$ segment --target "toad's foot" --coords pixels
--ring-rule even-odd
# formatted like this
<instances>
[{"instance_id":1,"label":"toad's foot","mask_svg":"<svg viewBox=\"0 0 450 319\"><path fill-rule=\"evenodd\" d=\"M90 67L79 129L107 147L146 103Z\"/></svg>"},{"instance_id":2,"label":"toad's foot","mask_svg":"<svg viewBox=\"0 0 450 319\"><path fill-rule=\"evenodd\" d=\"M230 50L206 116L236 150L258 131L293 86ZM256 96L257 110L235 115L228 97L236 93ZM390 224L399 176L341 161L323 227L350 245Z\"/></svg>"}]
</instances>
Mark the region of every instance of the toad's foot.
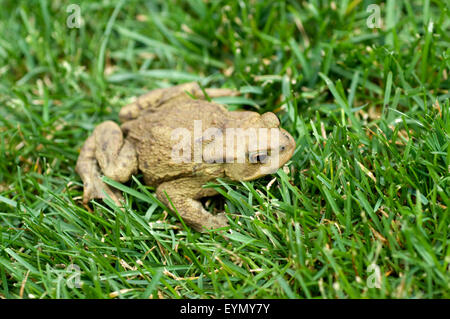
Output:
<instances>
[{"instance_id":1,"label":"toad's foot","mask_svg":"<svg viewBox=\"0 0 450 319\"><path fill-rule=\"evenodd\" d=\"M106 185L102 180L102 173L106 176L116 181L123 182L127 181L130 177L137 169L137 156L133 146L129 141L123 140L122 132L116 123L108 121L103 123L98 126L84 144L77 162L76 169L84 183L83 203L86 204L92 199L96 198L103 199L108 195L116 204L121 205L122 196L121 192Z\"/></svg>"},{"instance_id":2,"label":"toad's foot","mask_svg":"<svg viewBox=\"0 0 450 319\"><path fill-rule=\"evenodd\" d=\"M204 227L207 229L215 229L229 226L228 224L228 220L224 213L220 213L220 214L213 216L215 215L210 215L208 219L205 223Z\"/></svg>"},{"instance_id":3,"label":"toad's foot","mask_svg":"<svg viewBox=\"0 0 450 319\"><path fill-rule=\"evenodd\" d=\"M201 188L205 181L199 178L182 178L177 180L166 182L158 186L156 193L158 198L168 206L172 208L171 202L182 218L184 222L196 230L202 232L209 230L228 226L228 222L225 214L213 215L203 208L202 204L199 200L200 198L217 194L215 190L211 188Z\"/></svg>"}]
</instances>

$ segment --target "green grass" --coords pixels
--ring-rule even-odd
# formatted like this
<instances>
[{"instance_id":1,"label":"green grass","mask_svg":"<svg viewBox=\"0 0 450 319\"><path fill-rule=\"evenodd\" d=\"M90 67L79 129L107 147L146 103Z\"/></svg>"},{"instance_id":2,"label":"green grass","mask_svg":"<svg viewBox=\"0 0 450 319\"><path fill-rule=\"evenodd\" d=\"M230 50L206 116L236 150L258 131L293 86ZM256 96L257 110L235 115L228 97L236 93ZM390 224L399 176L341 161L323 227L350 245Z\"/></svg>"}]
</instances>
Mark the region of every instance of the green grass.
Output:
<instances>
[{"instance_id":1,"label":"green grass","mask_svg":"<svg viewBox=\"0 0 450 319\"><path fill-rule=\"evenodd\" d=\"M447 1L388 0L381 4L382 29L369 29L366 24L368 1L243 1L80 1L84 26L70 30L66 25L68 1L48 1L3 0L0 22L0 298L267 298L449 298L450 114L449 90L450 42L450 15ZM243 99L222 100L231 108L276 112L285 128L296 138L297 149L288 167L257 181L231 184L220 180L214 185L224 197L210 199L209 208L214 211L224 205L231 227L224 233L199 234L184 227L173 213L165 213L154 197L154 190L140 184L140 175L122 186L128 202L124 210L107 201L93 203L90 211L81 205L82 183L74 169L80 146L97 124L110 119L118 121L118 110L133 97L154 88L164 87L188 81L199 81L208 86L237 88L246 93ZM70 286L73 266L80 269L81 288ZM380 288L373 287L373 263L380 269Z\"/></svg>"}]
</instances>

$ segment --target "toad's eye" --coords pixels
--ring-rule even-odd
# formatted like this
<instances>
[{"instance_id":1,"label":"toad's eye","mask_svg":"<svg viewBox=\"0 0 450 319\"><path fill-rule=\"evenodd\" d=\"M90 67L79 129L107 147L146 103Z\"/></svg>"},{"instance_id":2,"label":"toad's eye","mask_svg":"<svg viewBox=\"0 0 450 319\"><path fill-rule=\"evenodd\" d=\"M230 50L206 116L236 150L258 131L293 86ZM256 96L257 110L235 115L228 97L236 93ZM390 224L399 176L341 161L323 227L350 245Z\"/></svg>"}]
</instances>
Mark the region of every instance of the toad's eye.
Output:
<instances>
[{"instance_id":1,"label":"toad's eye","mask_svg":"<svg viewBox=\"0 0 450 319\"><path fill-rule=\"evenodd\" d=\"M267 161L267 157L268 157L266 152L257 152L259 153L254 153L250 155L250 162L253 163L266 163Z\"/></svg>"}]
</instances>

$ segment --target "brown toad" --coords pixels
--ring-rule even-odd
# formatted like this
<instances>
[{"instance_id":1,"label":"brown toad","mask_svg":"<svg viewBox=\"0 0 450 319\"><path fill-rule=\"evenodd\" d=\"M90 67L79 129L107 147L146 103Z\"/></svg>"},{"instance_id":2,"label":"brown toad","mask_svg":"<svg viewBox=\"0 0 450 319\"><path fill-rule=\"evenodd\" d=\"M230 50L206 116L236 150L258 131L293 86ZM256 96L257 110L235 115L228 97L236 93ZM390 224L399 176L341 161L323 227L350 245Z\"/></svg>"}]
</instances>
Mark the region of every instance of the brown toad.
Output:
<instances>
[{"instance_id":1,"label":"brown toad","mask_svg":"<svg viewBox=\"0 0 450 319\"><path fill-rule=\"evenodd\" d=\"M204 91L210 98L235 95L239 93L229 89L211 89L201 90L196 83L188 83L165 89L157 89L139 97L135 102L123 107L119 114L121 126L111 121L104 122L97 126L91 136L86 140L77 162L76 170L84 182L83 203L95 198L104 198L106 194L119 204L122 197L121 193L102 182L102 174L118 182L125 182L139 170L143 173L144 181L147 185L156 187L156 195L164 204L173 209L168 198L186 223L198 231L226 226L227 220L224 214L213 215L204 209L200 201L201 198L218 194L214 189L201 187L206 183L221 178L242 181L252 180L274 172L291 158L295 148L295 141L287 131L279 127L280 123L275 114L268 112L261 115L250 111L229 111L222 105L206 101Z\"/></svg>"}]
</instances>

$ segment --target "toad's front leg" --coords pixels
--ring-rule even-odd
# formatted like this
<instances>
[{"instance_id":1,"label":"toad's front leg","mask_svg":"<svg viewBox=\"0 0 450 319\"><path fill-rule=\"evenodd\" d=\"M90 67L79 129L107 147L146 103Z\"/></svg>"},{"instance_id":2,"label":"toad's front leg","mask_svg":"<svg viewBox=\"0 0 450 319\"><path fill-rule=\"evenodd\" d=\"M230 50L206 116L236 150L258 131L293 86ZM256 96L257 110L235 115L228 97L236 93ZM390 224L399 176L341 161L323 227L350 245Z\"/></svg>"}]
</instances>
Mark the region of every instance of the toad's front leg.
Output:
<instances>
[{"instance_id":1,"label":"toad's front leg","mask_svg":"<svg viewBox=\"0 0 450 319\"><path fill-rule=\"evenodd\" d=\"M121 193L117 190L112 189L101 180L102 174L118 182L124 182L128 180L132 174L137 171L137 155L133 144L127 140L124 140L122 131L118 125L110 120L102 123L96 127L92 135L86 141L81 151L77 161L76 170L83 181L84 185L83 204L94 198L104 198L106 193L119 205L122 198Z\"/></svg>"},{"instance_id":2,"label":"toad's front leg","mask_svg":"<svg viewBox=\"0 0 450 319\"><path fill-rule=\"evenodd\" d=\"M182 178L177 180L166 182L158 186L156 193L158 198L169 207L172 208L166 194L167 194L179 214L187 224L196 230L202 232L206 230L219 228L228 226L228 221L224 214L213 215L203 208L202 203L198 200L203 197L216 195L217 193L213 188L202 188L202 185L206 183L206 181L199 178Z\"/></svg>"}]
</instances>

